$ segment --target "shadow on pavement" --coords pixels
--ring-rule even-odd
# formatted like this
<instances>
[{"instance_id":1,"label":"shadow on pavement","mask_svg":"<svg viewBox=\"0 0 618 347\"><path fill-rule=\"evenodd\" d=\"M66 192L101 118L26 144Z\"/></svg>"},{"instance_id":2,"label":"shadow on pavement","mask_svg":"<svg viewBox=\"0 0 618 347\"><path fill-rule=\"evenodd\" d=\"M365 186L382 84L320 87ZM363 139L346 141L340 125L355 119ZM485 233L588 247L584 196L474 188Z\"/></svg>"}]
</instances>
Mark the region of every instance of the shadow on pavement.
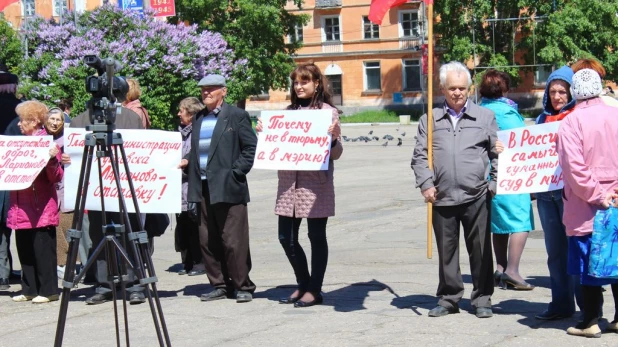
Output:
<instances>
[{"instance_id":1,"label":"shadow on pavement","mask_svg":"<svg viewBox=\"0 0 618 347\"><path fill-rule=\"evenodd\" d=\"M431 310L433 308L437 305L437 298L434 296L423 294L416 295L411 295L403 297L398 296L391 301L391 305L396 307L399 309L410 309L418 315L423 315L418 310L419 308L427 310Z\"/></svg>"},{"instance_id":2,"label":"shadow on pavement","mask_svg":"<svg viewBox=\"0 0 618 347\"><path fill-rule=\"evenodd\" d=\"M536 319L535 315L541 313L547 309L547 303L534 302L518 299L510 299L508 300L502 301L493 305L493 310L495 314L504 315L519 315L524 316L516 322L534 329L556 329L565 331L569 326L574 326L577 322L578 313L568 319L549 321Z\"/></svg>"},{"instance_id":3,"label":"shadow on pavement","mask_svg":"<svg viewBox=\"0 0 618 347\"><path fill-rule=\"evenodd\" d=\"M397 295L391 287L374 279L368 282L360 282L354 283L342 288L326 293L324 297L325 298L324 305L327 306L333 306L336 312L351 312L366 309L364 305L364 301L371 291L381 291L386 290L397 297Z\"/></svg>"},{"instance_id":4,"label":"shadow on pavement","mask_svg":"<svg viewBox=\"0 0 618 347\"><path fill-rule=\"evenodd\" d=\"M183 288L185 289L181 289L177 291L165 291L167 292L178 293L183 292L184 297L185 296L192 296L199 297L203 294L207 293L215 289L209 284L207 283L201 283L203 284L188 285Z\"/></svg>"},{"instance_id":5,"label":"shadow on pavement","mask_svg":"<svg viewBox=\"0 0 618 347\"><path fill-rule=\"evenodd\" d=\"M171 272L176 273L183 269L184 267L185 266L181 263L176 263L178 264L171 265L168 269L164 270L167 272Z\"/></svg>"},{"instance_id":6,"label":"shadow on pavement","mask_svg":"<svg viewBox=\"0 0 618 347\"><path fill-rule=\"evenodd\" d=\"M292 294L296 289L298 285L294 284L292 285L281 285L276 287L270 288L264 291L256 292L254 294L254 298L264 298L273 301L279 301L279 299L283 298Z\"/></svg>"}]
</instances>

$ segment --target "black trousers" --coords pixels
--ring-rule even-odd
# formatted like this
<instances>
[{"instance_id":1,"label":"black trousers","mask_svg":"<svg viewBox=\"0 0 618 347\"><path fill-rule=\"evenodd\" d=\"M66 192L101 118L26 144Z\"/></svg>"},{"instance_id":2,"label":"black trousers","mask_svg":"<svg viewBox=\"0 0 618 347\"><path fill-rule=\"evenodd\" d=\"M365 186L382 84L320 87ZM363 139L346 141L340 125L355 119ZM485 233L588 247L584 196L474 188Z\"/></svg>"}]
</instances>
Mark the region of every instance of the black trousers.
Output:
<instances>
[{"instance_id":1,"label":"black trousers","mask_svg":"<svg viewBox=\"0 0 618 347\"><path fill-rule=\"evenodd\" d=\"M595 286L581 285L582 293L583 307L581 307L584 315L583 321L584 325L588 325L591 321L600 317L603 303L603 290L601 286ZM614 321L618 321L618 284L612 284L611 286L615 308Z\"/></svg>"},{"instance_id":2,"label":"black trousers","mask_svg":"<svg viewBox=\"0 0 618 347\"><path fill-rule=\"evenodd\" d=\"M47 297L58 294L58 285L56 269L57 265L56 248L56 228L52 226L43 228L27 229L16 230L15 237L17 250L22 269L22 295L31 296L42 296Z\"/></svg>"},{"instance_id":3,"label":"black trousers","mask_svg":"<svg viewBox=\"0 0 618 347\"><path fill-rule=\"evenodd\" d=\"M460 224L463 227L465 242L469 257L473 286L471 297L471 303L473 307L491 307L491 296L494 290L493 273L493 262L490 227L491 198L489 193L475 201L460 205L452 206L434 206L432 223L434 230L439 258L439 284L437 292L439 299L438 304L448 308L457 307L464 293L464 286L460 270L459 257Z\"/></svg>"},{"instance_id":4,"label":"black trousers","mask_svg":"<svg viewBox=\"0 0 618 347\"><path fill-rule=\"evenodd\" d=\"M320 293L322 288L323 282L328 260L328 245L326 235L326 227L328 218L307 218L308 230L308 235L311 245L311 274L309 271L307 259L303 249L298 241L299 230L302 218L279 216L278 229L279 227L279 240L294 271L299 291L304 292L310 292L315 295Z\"/></svg>"},{"instance_id":5,"label":"black trousers","mask_svg":"<svg viewBox=\"0 0 618 347\"><path fill-rule=\"evenodd\" d=\"M176 221L177 221L175 232L175 242L177 251L181 252L181 256L184 267L185 270L190 271L197 265L203 267L199 233L199 226L188 216L187 212L183 212L177 215Z\"/></svg>"},{"instance_id":6,"label":"black trousers","mask_svg":"<svg viewBox=\"0 0 618 347\"><path fill-rule=\"evenodd\" d=\"M96 278L98 285L95 292L103 294L111 291L111 283L108 277L108 265L106 257L105 250L103 250L96 259ZM92 242L92 252L96 248L103 239L105 235L102 229L103 223L101 211L88 211L89 225L89 235ZM124 260L120 257L116 258L121 271L125 273L123 277L127 291L132 292L143 291L145 287L138 285L138 278L134 272L129 266L125 266ZM118 241L126 250L131 262L135 264L136 257L127 236L127 231L125 227L125 233L118 237ZM120 224L120 214L116 212L106 212L106 222L109 224L113 223ZM136 214L129 213L129 218L131 225L132 231L139 231L139 222ZM153 240L149 239L150 254L152 254L154 247Z\"/></svg>"},{"instance_id":7,"label":"black trousers","mask_svg":"<svg viewBox=\"0 0 618 347\"><path fill-rule=\"evenodd\" d=\"M238 204L220 203L211 205L207 181L203 180L202 185L203 196L200 206L201 215L200 216L199 235L203 260L210 283L214 288L227 288L227 290L241 290L253 293L256 288L255 284L250 280L249 275L252 266L249 245L249 236L248 213L247 204Z\"/></svg>"},{"instance_id":8,"label":"black trousers","mask_svg":"<svg viewBox=\"0 0 618 347\"><path fill-rule=\"evenodd\" d=\"M3 221L0 225L0 279L8 279L10 275L12 268L12 257L10 249L10 239L12 231L10 228L9 229Z\"/></svg>"}]
</instances>

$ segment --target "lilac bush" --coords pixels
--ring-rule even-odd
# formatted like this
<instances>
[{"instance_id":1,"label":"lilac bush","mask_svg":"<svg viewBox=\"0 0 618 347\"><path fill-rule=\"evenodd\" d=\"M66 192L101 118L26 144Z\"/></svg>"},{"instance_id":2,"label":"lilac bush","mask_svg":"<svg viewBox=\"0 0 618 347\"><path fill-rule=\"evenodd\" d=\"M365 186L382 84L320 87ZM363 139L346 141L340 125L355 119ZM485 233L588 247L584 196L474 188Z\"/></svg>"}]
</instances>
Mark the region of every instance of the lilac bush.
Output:
<instances>
[{"instance_id":1,"label":"lilac bush","mask_svg":"<svg viewBox=\"0 0 618 347\"><path fill-rule=\"evenodd\" d=\"M95 54L102 58L112 57L122 63L123 69L119 71L120 75L138 79L142 87L142 104L150 112L153 127L171 129L175 123L177 103L184 97L200 95L196 82L208 73L219 73L231 79L236 69L243 69L247 62L235 58L234 53L220 34L207 31L198 32L197 25L174 25L154 19L148 11L142 16L135 12L106 5L80 15L77 25L68 19L62 25L38 18L30 22L24 29L28 40L29 58L23 62L23 71L27 74L26 91L31 97L54 102L62 98L71 97L75 100L75 113L85 110L85 101L91 97L84 89L85 77L96 73L82 62L83 56ZM73 18L71 13L66 18Z\"/></svg>"}]
</instances>

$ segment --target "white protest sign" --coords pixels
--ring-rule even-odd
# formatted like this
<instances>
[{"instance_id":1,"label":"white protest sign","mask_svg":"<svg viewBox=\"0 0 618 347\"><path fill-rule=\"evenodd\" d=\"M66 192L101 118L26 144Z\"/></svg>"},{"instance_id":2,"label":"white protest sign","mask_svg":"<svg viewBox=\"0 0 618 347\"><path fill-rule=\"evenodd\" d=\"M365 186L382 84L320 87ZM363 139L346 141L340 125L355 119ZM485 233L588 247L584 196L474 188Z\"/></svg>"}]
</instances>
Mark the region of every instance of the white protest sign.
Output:
<instances>
[{"instance_id":1,"label":"white protest sign","mask_svg":"<svg viewBox=\"0 0 618 347\"><path fill-rule=\"evenodd\" d=\"M180 133L155 130L116 130L122 135L124 147L140 212L145 213L181 213L181 170L177 168L181 160L181 154L182 142ZM118 191L109 158L101 158L101 175L103 179L103 188L99 184L99 174L95 147L86 200L86 209L101 211L101 195L103 195L106 211L119 211L118 204ZM65 167L65 205L74 207L82 160L86 130L82 128L65 128L64 133L65 151L71 158L71 164ZM125 198L127 208L130 213L135 212L122 158L119 158L121 193ZM119 148L117 156L121 157Z\"/></svg>"},{"instance_id":2,"label":"white protest sign","mask_svg":"<svg viewBox=\"0 0 618 347\"><path fill-rule=\"evenodd\" d=\"M556 147L557 134L560 122L551 122L543 124L502 131L498 131L498 138L504 143L505 149L499 156L497 184L498 185L497 194L514 194L544 192L560 189L564 186L561 166L559 166Z\"/></svg>"},{"instance_id":3,"label":"white protest sign","mask_svg":"<svg viewBox=\"0 0 618 347\"><path fill-rule=\"evenodd\" d=\"M30 187L43 168L46 166L50 159L49 153L51 146L54 142L52 136L0 136L0 190L10 191L13 190L21 190Z\"/></svg>"},{"instance_id":4,"label":"white protest sign","mask_svg":"<svg viewBox=\"0 0 618 347\"><path fill-rule=\"evenodd\" d=\"M282 110L280 111L261 111L261 118L263 129L259 136L253 168L275 170L328 170L331 144L331 136L327 131L332 122L332 110Z\"/></svg>"}]
</instances>

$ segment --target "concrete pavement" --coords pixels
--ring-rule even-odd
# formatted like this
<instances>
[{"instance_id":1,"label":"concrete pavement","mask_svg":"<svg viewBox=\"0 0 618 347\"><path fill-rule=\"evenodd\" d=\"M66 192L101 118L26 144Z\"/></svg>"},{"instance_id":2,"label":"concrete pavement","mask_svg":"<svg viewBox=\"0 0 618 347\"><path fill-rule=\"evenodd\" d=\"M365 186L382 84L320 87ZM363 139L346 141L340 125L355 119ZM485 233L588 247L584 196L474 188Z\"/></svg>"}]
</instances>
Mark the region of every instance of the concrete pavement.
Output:
<instances>
[{"instance_id":1,"label":"concrete pavement","mask_svg":"<svg viewBox=\"0 0 618 347\"><path fill-rule=\"evenodd\" d=\"M180 255L174 251L172 230L157 239L153 258L159 279L158 288L173 346L457 346L618 346L618 335L606 334L600 339L585 339L566 335L566 327L576 324L576 318L554 322L535 321L534 315L544 310L550 299L546 254L541 231L532 232L522 259L521 272L537 288L529 293L496 289L493 299L495 317L481 320L469 313L471 281L465 244L461 244L461 268L466 286L461 313L440 318L428 318L427 311L436 305L435 293L438 281L437 252L434 244L433 259L426 259L426 208L414 183L410 162L416 126L382 125L344 126L343 134L349 137L366 136L371 129L378 138L388 133L396 138L386 148L380 145L385 141L344 143L344 155L336 162L335 181L337 200L337 215L329 220L328 233L330 256L324 285L325 305L302 309L278 304L277 299L293 292L294 278L292 270L277 239L277 219L273 212L277 181L276 172L253 170L248 177L252 201L249 205L253 267L251 277L258 287L253 303L239 304L232 300L222 300L208 303L200 302L199 295L210 290L206 276L178 276L173 270L179 269ZM49 346L53 344L59 302L40 305L12 302L9 297L18 293L21 285L14 283L9 292L0 292L0 346ZM93 292L88 286L82 285L72 292L64 346L115 346L112 303L88 307L83 300ZM156 346L157 342L148 305L129 306L131 346ZM609 290L606 294L605 315L610 321L615 313ZM310 248L304 222L301 228L301 242L308 254ZM397 147L397 133L407 132L402 147Z\"/></svg>"}]
</instances>

